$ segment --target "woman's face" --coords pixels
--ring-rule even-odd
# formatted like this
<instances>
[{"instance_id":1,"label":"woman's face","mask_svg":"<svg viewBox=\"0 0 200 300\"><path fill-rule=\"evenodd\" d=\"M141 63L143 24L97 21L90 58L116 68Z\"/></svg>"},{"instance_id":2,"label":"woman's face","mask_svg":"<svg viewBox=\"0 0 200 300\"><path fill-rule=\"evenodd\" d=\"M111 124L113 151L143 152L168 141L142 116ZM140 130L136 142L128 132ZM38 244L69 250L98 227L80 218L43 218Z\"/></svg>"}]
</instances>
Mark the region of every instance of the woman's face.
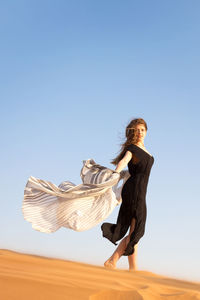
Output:
<instances>
[{"instance_id":1,"label":"woman's face","mask_svg":"<svg viewBox=\"0 0 200 300\"><path fill-rule=\"evenodd\" d=\"M139 124L137 125L136 126L136 132L137 138L137 142L143 142L147 132L146 133L146 129L144 125L140 124Z\"/></svg>"}]
</instances>

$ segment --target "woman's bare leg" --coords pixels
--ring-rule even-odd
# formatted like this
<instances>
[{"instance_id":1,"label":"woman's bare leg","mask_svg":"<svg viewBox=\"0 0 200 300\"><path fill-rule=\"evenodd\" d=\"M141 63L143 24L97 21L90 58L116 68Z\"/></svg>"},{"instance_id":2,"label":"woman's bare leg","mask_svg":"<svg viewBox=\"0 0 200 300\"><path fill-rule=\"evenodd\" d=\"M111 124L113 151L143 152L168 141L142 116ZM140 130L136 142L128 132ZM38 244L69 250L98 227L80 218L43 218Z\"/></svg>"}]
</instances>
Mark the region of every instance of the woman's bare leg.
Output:
<instances>
[{"instance_id":1,"label":"woman's bare leg","mask_svg":"<svg viewBox=\"0 0 200 300\"><path fill-rule=\"evenodd\" d=\"M120 243L117 248L112 255L104 264L105 267L111 268L115 268L117 262L124 252L130 240L130 236L134 229L135 225L135 220L133 217L130 227L129 235L122 239L122 241ZM129 267L130 269L130 265L129 263ZM132 268L132 265L131 266Z\"/></svg>"},{"instance_id":2,"label":"woman's bare leg","mask_svg":"<svg viewBox=\"0 0 200 300\"><path fill-rule=\"evenodd\" d=\"M137 245L138 247L137 243L134 248L135 249L133 254L128 256L129 267L129 271L130 270L134 271L137 270L136 258L137 258Z\"/></svg>"},{"instance_id":3,"label":"woman's bare leg","mask_svg":"<svg viewBox=\"0 0 200 300\"><path fill-rule=\"evenodd\" d=\"M114 268L116 267L116 264L119 259L123 253L126 248L127 243L126 241L128 237L128 236L124 238L123 239L120 243L117 248L112 255L104 264L105 267Z\"/></svg>"},{"instance_id":4,"label":"woman's bare leg","mask_svg":"<svg viewBox=\"0 0 200 300\"><path fill-rule=\"evenodd\" d=\"M136 264L137 248L137 243L134 248L134 252L133 254L128 256L129 268L129 270L136 270ZM130 240L130 236L133 231L135 227L135 221L137 220L133 219L132 220L129 233L129 238Z\"/></svg>"}]
</instances>

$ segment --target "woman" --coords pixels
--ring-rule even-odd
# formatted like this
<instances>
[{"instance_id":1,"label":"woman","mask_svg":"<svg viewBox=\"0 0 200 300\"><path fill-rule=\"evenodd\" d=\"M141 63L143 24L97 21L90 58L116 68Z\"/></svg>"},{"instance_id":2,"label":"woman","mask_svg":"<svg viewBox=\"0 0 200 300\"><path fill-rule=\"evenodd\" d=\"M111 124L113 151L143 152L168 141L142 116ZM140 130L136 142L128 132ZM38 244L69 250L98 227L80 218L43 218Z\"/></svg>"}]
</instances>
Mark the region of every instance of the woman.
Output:
<instances>
[{"instance_id":1,"label":"woman","mask_svg":"<svg viewBox=\"0 0 200 300\"><path fill-rule=\"evenodd\" d=\"M154 158L147 150L144 145L144 141L147 131L147 124L143 119L138 118L131 121L126 128L126 141L122 146L120 154L111 162L115 165L117 165L115 171L119 173L128 165L130 176L123 186L121 194L122 198L122 203L119 212L116 224L107 223L103 223L101 227L103 232L103 236L107 238L116 245L116 241L122 239L117 248L109 259L104 264L105 267L110 268L115 268L117 262L122 255L128 256L129 266L130 270L136 270L136 256L135 249L140 238L144 235L146 219L146 200L145 200L148 181L151 168L154 162ZM129 228L129 234L125 236L128 230Z\"/></svg>"}]
</instances>

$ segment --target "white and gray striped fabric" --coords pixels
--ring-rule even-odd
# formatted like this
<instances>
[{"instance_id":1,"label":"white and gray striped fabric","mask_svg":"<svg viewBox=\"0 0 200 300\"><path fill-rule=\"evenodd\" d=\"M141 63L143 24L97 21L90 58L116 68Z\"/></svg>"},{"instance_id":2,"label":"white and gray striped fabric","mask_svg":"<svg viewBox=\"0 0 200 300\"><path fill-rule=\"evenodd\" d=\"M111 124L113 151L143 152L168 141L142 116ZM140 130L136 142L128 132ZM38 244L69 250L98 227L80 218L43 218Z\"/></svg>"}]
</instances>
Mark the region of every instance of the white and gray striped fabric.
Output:
<instances>
[{"instance_id":1,"label":"white and gray striped fabric","mask_svg":"<svg viewBox=\"0 0 200 300\"><path fill-rule=\"evenodd\" d=\"M61 227L69 228L78 231L88 230L107 218L113 210L121 201L121 190L124 184L130 175L128 171L124 171L119 174L112 170L97 164L93 159L87 159L83 164L80 175L82 179L82 184L76 185L69 181L64 181L58 186L48 181L38 179L32 176L29 178L24 191L24 197L22 209L25 220L31 222L34 229L42 232L49 233L54 232ZM123 179L122 185L118 186L121 179Z\"/></svg>"}]
</instances>

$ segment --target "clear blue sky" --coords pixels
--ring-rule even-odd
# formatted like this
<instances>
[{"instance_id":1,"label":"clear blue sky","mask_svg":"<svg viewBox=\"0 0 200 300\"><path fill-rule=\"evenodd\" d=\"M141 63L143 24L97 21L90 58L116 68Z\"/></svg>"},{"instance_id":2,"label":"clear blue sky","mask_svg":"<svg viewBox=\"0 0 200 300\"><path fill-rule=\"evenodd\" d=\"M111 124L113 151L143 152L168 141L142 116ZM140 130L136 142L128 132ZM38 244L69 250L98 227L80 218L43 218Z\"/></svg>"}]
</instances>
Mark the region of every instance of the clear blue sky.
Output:
<instances>
[{"instance_id":1,"label":"clear blue sky","mask_svg":"<svg viewBox=\"0 0 200 300\"><path fill-rule=\"evenodd\" d=\"M141 117L145 119L149 127L145 142L145 146L155 159L148 186L147 199L148 213L145 236L140 240L138 250L138 265L140 269L185 279L200 281L200 227L199 164L200 143L199 139L200 83L200 0L187 1L183 0L158 1L154 0L100 1L86 0L64 1L0 1L0 28L1 41L0 54L1 148L0 164L1 168L0 177L1 186L0 247L18 251L103 265L104 260L114 251L115 246L102 237L100 225L88 231L80 233L63 228L52 234L45 234L33 230L30 223L25 221L21 210L24 188L30 175L58 184L63 181L69 180L77 184L81 183L80 172L83 160L93 158L97 163L113 168L109 161L119 152L119 145L123 140L125 127L132 118ZM123 257L117 266L121 268L128 268L127 258ZM118 212L117 207L107 220L115 223Z\"/></svg>"}]
</instances>

